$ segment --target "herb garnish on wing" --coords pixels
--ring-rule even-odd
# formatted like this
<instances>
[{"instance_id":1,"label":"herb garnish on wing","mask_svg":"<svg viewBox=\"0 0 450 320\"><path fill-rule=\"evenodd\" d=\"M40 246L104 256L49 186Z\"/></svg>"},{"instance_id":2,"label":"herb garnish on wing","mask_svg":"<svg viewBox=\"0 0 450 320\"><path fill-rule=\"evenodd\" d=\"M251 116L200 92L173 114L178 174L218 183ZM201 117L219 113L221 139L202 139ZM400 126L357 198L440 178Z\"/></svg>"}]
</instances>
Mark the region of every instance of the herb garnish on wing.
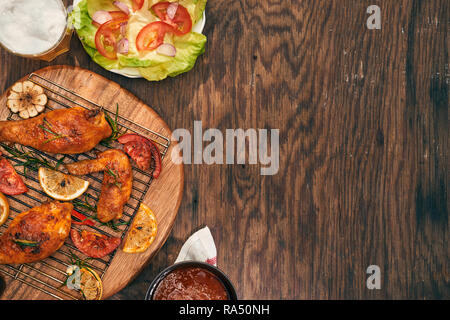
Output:
<instances>
[{"instance_id":1,"label":"herb garnish on wing","mask_svg":"<svg viewBox=\"0 0 450 320\"><path fill-rule=\"evenodd\" d=\"M14 166L24 166L24 174L26 174L28 169L30 169L34 171L38 171L41 166L51 169L56 170L62 162L64 158L62 158L55 164L47 159L41 155L31 151L25 151L23 146L19 146L15 145L11 146L3 143L0 143L1 146L9 153L13 156L24 161L25 162L19 162Z\"/></svg>"},{"instance_id":2,"label":"herb garnish on wing","mask_svg":"<svg viewBox=\"0 0 450 320\"><path fill-rule=\"evenodd\" d=\"M112 135L107 138L101 141L100 143L104 146L109 147L112 142L117 140L123 133L124 129L123 127L119 125L118 121L119 109L119 105L117 102L116 107L116 111L114 119L109 115L107 111L104 111L105 117L112 130Z\"/></svg>"},{"instance_id":3,"label":"herb garnish on wing","mask_svg":"<svg viewBox=\"0 0 450 320\"><path fill-rule=\"evenodd\" d=\"M56 133L52 130L52 125L45 119L47 118L43 118L43 124L38 126L39 127L48 133L49 133L55 136L45 141L44 144L45 144L58 139L67 137L67 135Z\"/></svg>"},{"instance_id":4,"label":"herb garnish on wing","mask_svg":"<svg viewBox=\"0 0 450 320\"><path fill-rule=\"evenodd\" d=\"M97 212L97 208L96 204L91 204L89 199L87 195L86 194L84 200L79 199L79 198L72 200L72 202L74 206L89 212L95 213ZM124 225L129 225L129 222L124 222L126 221L120 222L110 221L105 223L100 221L96 216L89 216L88 219L90 219L94 220L99 223L99 225L108 227L115 231L118 231L118 227Z\"/></svg>"}]
</instances>

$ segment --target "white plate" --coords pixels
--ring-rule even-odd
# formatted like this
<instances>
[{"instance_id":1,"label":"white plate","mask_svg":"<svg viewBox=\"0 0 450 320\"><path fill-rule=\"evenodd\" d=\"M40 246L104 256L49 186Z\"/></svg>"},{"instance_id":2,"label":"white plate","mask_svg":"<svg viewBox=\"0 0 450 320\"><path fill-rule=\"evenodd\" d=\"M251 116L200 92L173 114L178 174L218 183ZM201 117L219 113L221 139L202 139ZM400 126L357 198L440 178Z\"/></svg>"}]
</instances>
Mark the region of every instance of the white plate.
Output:
<instances>
[{"instance_id":1,"label":"white plate","mask_svg":"<svg viewBox=\"0 0 450 320\"><path fill-rule=\"evenodd\" d=\"M108 70L114 73L122 75L129 78L142 78L137 68L125 68L118 70L116 69ZM199 33L202 33L206 22L206 15L204 10L202 19L197 22L192 28L192 31ZM73 5L74 6L79 5L77 4L83 0L74 0Z\"/></svg>"}]
</instances>

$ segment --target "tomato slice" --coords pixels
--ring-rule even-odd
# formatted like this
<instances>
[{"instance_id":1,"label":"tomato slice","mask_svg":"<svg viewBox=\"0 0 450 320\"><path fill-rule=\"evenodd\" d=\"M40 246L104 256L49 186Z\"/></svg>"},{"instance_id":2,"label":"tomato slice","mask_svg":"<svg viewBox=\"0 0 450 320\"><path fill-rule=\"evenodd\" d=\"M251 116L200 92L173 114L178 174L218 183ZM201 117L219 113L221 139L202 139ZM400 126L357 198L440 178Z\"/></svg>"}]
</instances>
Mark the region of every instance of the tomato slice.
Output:
<instances>
[{"instance_id":1,"label":"tomato slice","mask_svg":"<svg viewBox=\"0 0 450 320\"><path fill-rule=\"evenodd\" d=\"M0 192L1 192L7 195L18 195L27 192L28 190L22 179L8 160L4 158L0 158Z\"/></svg>"},{"instance_id":2,"label":"tomato slice","mask_svg":"<svg viewBox=\"0 0 450 320\"><path fill-rule=\"evenodd\" d=\"M120 32L121 24L125 23L128 19L123 18L109 21L101 25L97 31L95 37L95 43L96 47L100 54L101 54L108 59L113 60L117 59L116 45L119 37L121 33Z\"/></svg>"},{"instance_id":3,"label":"tomato slice","mask_svg":"<svg viewBox=\"0 0 450 320\"><path fill-rule=\"evenodd\" d=\"M126 152L141 170L147 170L150 169L152 157L155 165L152 175L154 178L158 178L162 168L162 164L161 157L158 147L150 140L144 137L137 134L125 134L118 138L118 142L124 145L124 152Z\"/></svg>"},{"instance_id":4,"label":"tomato slice","mask_svg":"<svg viewBox=\"0 0 450 320\"><path fill-rule=\"evenodd\" d=\"M165 1L154 4L151 8L161 21L165 22L173 27L173 32L178 35L182 35L186 34L190 32L192 28L192 20L188 11L185 7L179 4L178 5L176 12L172 19L168 17L167 13L167 9L172 3Z\"/></svg>"},{"instance_id":5,"label":"tomato slice","mask_svg":"<svg viewBox=\"0 0 450 320\"><path fill-rule=\"evenodd\" d=\"M169 25L160 21L155 21L145 26L139 33L136 39L136 46L139 51L150 51L155 49L163 43L165 34L172 31L174 29Z\"/></svg>"},{"instance_id":6,"label":"tomato slice","mask_svg":"<svg viewBox=\"0 0 450 320\"><path fill-rule=\"evenodd\" d=\"M109 11L110 16L111 14L112 19L106 22L108 22L113 20L124 19L128 19L128 15L122 11ZM92 24L97 27L98 27L102 26L98 23L94 21L92 21Z\"/></svg>"},{"instance_id":7,"label":"tomato slice","mask_svg":"<svg viewBox=\"0 0 450 320\"><path fill-rule=\"evenodd\" d=\"M132 3L133 12L134 11L136 11L141 9L145 1L146 0L133 0Z\"/></svg>"},{"instance_id":8,"label":"tomato slice","mask_svg":"<svg viewBox=\"0 0 450 320\"><path fill-rule=\"evenodd\" d=\"M151 154L150 147L145 143L128 143L124 145L124 152L126 152L134 161L141 170L146 170L150 169L151 159Z\"/></svg>"},{"instance_id":9,"label":"tomato slice","mask_svg":"<svg viewBox=\"0 0 450 320\"><path fill-rule=\"evenodd\" d=\"M73 242L76 247L83 253L90 257L95 258L101 258L105 256L113 251L120 245L121 239L116 237L108 237L108 236L92 232L86 230L82 230L81 233L74 229L72 229L70 234Z\"/></svg>"}]
</instances>

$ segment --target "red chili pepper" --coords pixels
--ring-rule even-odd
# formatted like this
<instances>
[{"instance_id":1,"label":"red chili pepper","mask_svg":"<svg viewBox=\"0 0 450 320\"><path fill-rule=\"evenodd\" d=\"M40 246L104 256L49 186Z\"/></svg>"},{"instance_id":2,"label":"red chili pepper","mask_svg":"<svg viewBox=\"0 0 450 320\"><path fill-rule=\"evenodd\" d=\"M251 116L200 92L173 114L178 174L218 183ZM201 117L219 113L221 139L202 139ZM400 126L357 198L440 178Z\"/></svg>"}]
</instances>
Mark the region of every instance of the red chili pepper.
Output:
<instances>
[{"instance_id":1,"label":"red chili pepper","mask_svg":"<svg viewBox=\"0 0 450 320\"><path fill-rule=\"evenodd\" d=\"M80 221L72 221L73 224L80 225L85 225L94 226L95 224L95 222L91 220L91 219L80 213L74 210L72 212L72 216L82 221L78 222Z\"/></svg>"}]
</instances>

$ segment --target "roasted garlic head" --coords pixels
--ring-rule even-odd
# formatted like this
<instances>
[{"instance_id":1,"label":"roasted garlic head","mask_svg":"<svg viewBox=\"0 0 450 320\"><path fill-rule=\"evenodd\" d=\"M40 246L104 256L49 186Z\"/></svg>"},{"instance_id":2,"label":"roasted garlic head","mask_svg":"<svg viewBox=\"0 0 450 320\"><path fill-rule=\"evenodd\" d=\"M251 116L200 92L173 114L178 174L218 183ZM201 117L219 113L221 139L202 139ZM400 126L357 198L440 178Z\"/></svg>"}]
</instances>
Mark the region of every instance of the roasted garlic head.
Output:
<instances>
[{"instance_id":1,"label":"roasted garlic head","mask_svg":"<svg viewBox=\"0 0 450 320\"><path fill-rule=\"evenodd\" d=\"M22 82L18 82L13 85L7 98L7 105L10 110L14 113L19 113L20 118L27 119L36 116L43 111L48 100L46 95L42 87L30 81L26 81Z\"/></svg>"}]
</instances>

